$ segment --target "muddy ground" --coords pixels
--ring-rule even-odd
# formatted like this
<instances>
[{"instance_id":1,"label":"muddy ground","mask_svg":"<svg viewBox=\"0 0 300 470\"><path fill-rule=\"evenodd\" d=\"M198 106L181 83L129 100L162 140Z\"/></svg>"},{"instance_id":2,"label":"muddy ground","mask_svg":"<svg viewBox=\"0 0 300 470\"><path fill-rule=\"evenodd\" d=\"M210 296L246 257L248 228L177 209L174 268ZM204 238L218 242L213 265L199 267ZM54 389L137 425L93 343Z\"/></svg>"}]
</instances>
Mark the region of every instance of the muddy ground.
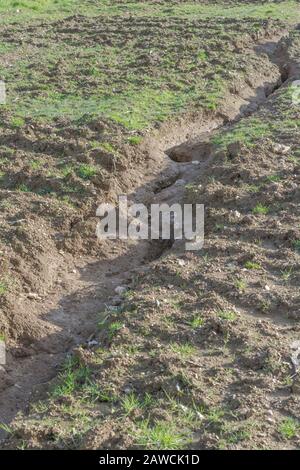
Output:
<instances>
[{"instance_id":1,"label":"muddy ground","mask_svg":"<svg viewBox=\"0 0 300 470\"><path fill-rule=\"evenodd\" d=\"M296 355L299 336L299 140L300 110L295 101L295 80L299 78L299 28L291 21L268 18L199 18L124 16L74 16L52 21L35 21L31 28L9 22L2 27L0 37L7 49L1 59L3 78L9 81L10 104L2 109L0 175L1 232L0 249L0 331L8 349L7 364L0 369L0 414L6 436L2 448L109 448L278 449L299 447L299 387ZM194 202L205 204L205 247L198 252L186 252L180 243L98 241L95 236L97 204L116 200L119 193L125 193L135 202ZM119 285L127 288L121 296L114 291ZM105 90L106 104L96 95Z\"/></svg>"}]
</instances>

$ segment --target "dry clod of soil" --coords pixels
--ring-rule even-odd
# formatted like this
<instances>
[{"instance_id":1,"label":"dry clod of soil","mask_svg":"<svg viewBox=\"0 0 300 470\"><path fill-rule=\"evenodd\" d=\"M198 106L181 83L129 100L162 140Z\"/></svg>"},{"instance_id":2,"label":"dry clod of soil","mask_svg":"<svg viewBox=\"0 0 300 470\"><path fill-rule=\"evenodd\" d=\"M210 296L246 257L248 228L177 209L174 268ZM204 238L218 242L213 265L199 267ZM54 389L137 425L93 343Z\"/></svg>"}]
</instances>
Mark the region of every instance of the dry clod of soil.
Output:
<instances>
[{"instance_id":1,"label":"dry clod of soil","mask_svg":"<svg viewBox=\"0 0 300 470\"><path fill-rule=\"evenodd\" d=\"M286 145L276 143L273 147L274 151L275 152L279 154L284 155L288 154L291 149L291 147Z\"/></svg>"}]
</instances>

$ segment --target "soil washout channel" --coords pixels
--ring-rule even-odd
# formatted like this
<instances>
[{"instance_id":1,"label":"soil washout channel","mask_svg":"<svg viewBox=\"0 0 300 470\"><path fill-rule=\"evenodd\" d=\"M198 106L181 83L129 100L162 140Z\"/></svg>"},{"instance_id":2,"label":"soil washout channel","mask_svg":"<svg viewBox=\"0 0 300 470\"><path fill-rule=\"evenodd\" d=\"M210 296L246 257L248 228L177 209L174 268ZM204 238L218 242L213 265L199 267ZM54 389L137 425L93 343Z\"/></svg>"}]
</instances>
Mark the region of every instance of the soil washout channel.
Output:
<instances>
[{"instance_id":1,"label":"soil washout channel","mask_svg":"<svg viewBox=\"0 0 300 470\"><path fill-rule=\"evenodd\" d=\"M4 379L6 382L0 393L0 422L9 423L19 410L24 410L28 404L43 395L49 386L49 381L57 375L58 368L66 356L75 346L91 340L99 318L99 314L111 301L115 294L115 288L120 285L130 285L135 273L143 270L148 262L162 255L171 245L146 241L122 243L117 241L110 243L115 243L117 256L113 259L86 258L80 257L76 259L66 256L63 266L57 274L56 286L43 302L33 301L33 310L46 321L54 327L50 334L32 346L36 353L27 355L25 345L19 358L14 357L8 349L6 372ZM276 74L272 69L270 80L266 83L265 76L258 77L255 90L246 83L240 96L235 97L234 103L228 96L228 112L217 113L211 120L201 119L183 126L164 127L146 139L145 146L153 157L153 173L157 172L157 162L161 161L161 171L159 175L145 181L145 184L128 196L131 201L149 204L165 202L169 204L182 201L186 185L192 183L210 161L210 137L213 131L224 126L228 128L236 121L256 111L272 92L282 85L282 79L287 80L286 68L282 70L283 57L277 45L282 37L270 40L256 47L258 53L267 52L271 62L277 64Z\"/></svg>"}]
</instances>

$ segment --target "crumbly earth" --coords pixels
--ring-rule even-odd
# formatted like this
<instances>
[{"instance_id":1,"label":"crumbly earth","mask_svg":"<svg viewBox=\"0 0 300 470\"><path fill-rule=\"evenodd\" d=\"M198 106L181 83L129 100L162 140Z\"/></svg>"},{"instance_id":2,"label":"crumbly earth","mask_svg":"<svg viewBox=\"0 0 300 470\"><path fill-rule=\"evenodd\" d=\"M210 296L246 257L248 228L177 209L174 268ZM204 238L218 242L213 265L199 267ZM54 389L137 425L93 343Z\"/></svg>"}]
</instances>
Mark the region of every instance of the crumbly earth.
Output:
<instances>
[{"instance_id":1,"label":"crumbly earth","mask_svg":"<svg viewBox=\"0 0 300 470\"><path fill-rule=\"evenodd\" d=\"M115 2L114 18L80 16L36 22L30 29L7 21L0 40L11 46L21 44L22 50L10 46L1 59L13 98L1 115L1 175L0 188L1 222L0 328L8 344L8 365L0 371L1 399L5 405L0 408L9 438L2 442L2 448L30 448L265 449L297 449L300 441L298 368L291 361L295 341L299 341L300 217L299 209L300 149L300 112L294 80L299 78L300 30L282 20L254 17L196 19L190 14L179 20L163 10L165 2L148 2L154 8L151 20L143 16L143 10L120 16L120 2ZM177 200L205 204L205 245L199 252L186 252L181 244L100 242L94 236L96 223L95 211L99 201L114 201L121 192L130 193L133 199L145 202ZM114 291L119 284L128 287L119 300ZM232 2L241 8L255 7L256 2ZM188 2L174 2L174 9L186 7ZM105 51L98 63L98 47ZM105 89L107 103L99 99ZM191 159L200 161L199 166L188 163ZM116 48L124 50L119 61ZM32 379L36 390L29 395ZM102 105L99 115L90 113ZM165 41L161 41L161 30L166 31ZM184 179L182 191L176 181ZM165 150L175 163L163 156ZM48 58L58 49L58 57ZM12 420L19 408L23 411Z\"/></svg>"}]
</instances>

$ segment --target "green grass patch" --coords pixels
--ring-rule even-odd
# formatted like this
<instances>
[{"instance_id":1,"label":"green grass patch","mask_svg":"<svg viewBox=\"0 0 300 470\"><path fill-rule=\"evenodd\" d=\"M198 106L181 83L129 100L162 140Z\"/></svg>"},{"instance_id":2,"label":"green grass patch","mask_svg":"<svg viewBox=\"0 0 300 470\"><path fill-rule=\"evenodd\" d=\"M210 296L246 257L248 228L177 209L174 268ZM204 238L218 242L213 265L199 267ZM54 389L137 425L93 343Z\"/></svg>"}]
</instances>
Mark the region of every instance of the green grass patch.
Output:
<instances>
[{"instance_id":1,"label":"green grass patch","mask_svg":"<svg viewBox=\"0 0 300 470\"><path fill-rule=\"evenodd\" d=\"M137 432L136 441L138 445L145 449L166 450L178 450L186 448L190 440L185 432L179 430L175 423L162 421L158 421L151 426L148 419L137 424Z\"/></svg>"},{"instance_id":2,"label":"green grass patch","mask_svg":"<svg viewBox=\"0 0 300 470\"><path fill-rule=\"evenodd\" d=\"M195 354L196 350L196 349L192 344L188 343L182 343L184 344L176 343L172 343L170 347L173 353L177 354L183 358L187 358L192 356Z\"/></svg>"},{"instance_id":3,"label":"green grass patch","mask_svg":"<svg viewBox=\"0 0 300 470\"><path fill-rule=\"evenodd\" d=\"M139 145L142 141L142 137L140 136L131 136L127 138L128 142L129 144L130 142L130 144L135 146Z\"/></svg>"},{"instance_id":4,"label":"green grass patch","mask_svg":"<svg viewBox=\"0 0 300 470\"><path fill-rule=\"evenodd\" d=\"M253 214L258 215L267 215L269 212L269 207L264 205L260 203L259 203L252 209Z\"/></svg>"},{"instance_id":5,"label":"green grass patch","mask_svg":"<svg viewBox=\"0 0 300 470\"><path fill-rule=\"evenodd\" d=\"M245 291L247 287L247 282L242 279L238 279L237 281L236 279L235 286L240 292L244 292Z\"/></svg>"},{"instance_id":6,"label":"green grass patch","mask_svg":"<svg viewBox=\"0 0 300 470\"><path fill-rule=\"evenodd\" d=\"M122 405L125 415L129 415L130 414L134 411L138 409L142 408L142 404L138 398L134 393L129 393L122 401Z\"/></svg>"},{"instance_id":7,"label":"green grass patch","mask_svg":"<svg viewBox=\"0 0 300 470\"><path fill-rule=\"evenodd\" d=\"M78 176L83 179L86 180L90 179L97 174L97 168L87 164L84 164L80 165L77 171Z\"/></svg>"},{"instance_id":8,"label":"green grass patch","mask_svg":"<svg viewBox=\"0 0 300 470\"><path fill-rule=\"evenodd\" d=\"M21 117L13 117L11 120L11 126L14 128L20 128L24 126L25 124L25 120Z\"/></svg>"},{"instance_id":9,"label":"green grass patch","mask_svg":"<svg viewBox=\"0 0 300 470\"><path fill-rule=\"evenodd\" d=\"M73 358L69 358L66 362L61 373L59 375L59 382L52 391L51 396L55 398L68 396L72 395L75 391L79 390L89 381L91 373L90 369L83 365L79 363L77 359Z\"/></svg>"},{"instance_id":10,"label":"green grass patch","mask_svg":"<svg viewBox=\"0 0 300 470\"><path fill-rule=\"evenodd\" d=\"M280 435L286 439L291 439L295 437L298 433L300 429L299 422L292 418L286 418L280 423L279 427L279 431Z\"/></svg>"},{"instance_id":11,"label":"green grass patch","mask_svg":"<svg viewBox=\"0 0 300 470\"><path fill-rule=\"evenodd\" d=\"M269 182L277 182L281 181L282 177L279 175L270 175L266 177L266 181Z\"/></svg>"},{"instance_id":12,"label":"green grass patch","mask_svg":"<svg viewBox=\"0 0 300 470\"><path fill-rule=\"evenodd\" d=\"M109 339L111 340L115 335L118 331L122 329L124 325L122 322L117 321L112 323L111 323L108 328Z\"/></svg>"},{"instance_id":13,"label":"green grass patch","mask_svg":"<svg viewBox=\"0 0 300 470\"><path fill-rule=\"evenodd\" d=\"M116 150L113 145L108 142L104 142L100 144L100 148L101 148L107 152L114 154L116 153Z\"/></svg>"},{"instance_id":14,"label":"green grass patch","mask_svg":"<svg viewBox=\"0 0 300 470\"><path fill-rule=\"evenodd\" d=\"M101 387L96 383L89 379L82 385L82 397L85 402L93 404L97 402L106 403L113 403L117 401L117 398L112 390Z\"/></svg>"},{"instance_id":15,"label":"green grass patch","mask_svg":"<svg viewBox=\"0 0 300 470\"><path fill-rule=\"evenodd\" d=\"M0 5L1 21L3 23L14 21L18 22L31 21L39 19L59 19L75 13L90 16L100 15L111 16L111 17L127 13L137 16L159 17L163 18L171 15L182 18L207 19L216 17L235 18L241 19L249 17L260 19L265 19L269 18L280 19L287 21L295 21L300 15L298 2L294 1L287 1L279 2L273 1L262 4L255 2L233 4L226 2L221 2L201 3L190 1L177 3L163 2L144 2L136 1L122 2L114 0L102 0L99 2L88 0L2 0Z\"/></svg>"},{"instance_id":16,"label":"green grass patch","mask_svg":"<svg viewBox=\"0 0 300 470\"><path fill-rule=\"evenodd\" d=\"M2 296L8 291L8 287L6 282L5 281L1 281L0 279L0 297Z\"/></svg>"},{"instance_id":17,"label":"green grass patch","mask_svg":"<svg viewBox=\"0 0 300 470\"><path fill-rule=\"evenodd\" d=\"M261 269L261 265L259 263L251 261L246 261L244 265L245 268L251 270L259 270Z\"/></svg>"},{"instance_id":18,"label":"green grass patch","mask_svg":"<svg viewBox=\"0 0 300 470\"><path fill-rule=\"evenodd\" d=\"M3 21L15 20L25 24L28 18L48 18L52 20L66 16L76 10L77 14L86 16L85 27L89 38L88 20L92 27L94 15L101 14L101 23L110 33L114 21L119 34L112 34L109 45L99 32L99 41L94 44L84 42L86 37L78 38L73 42L66 39L64 35L50 36L40 48L43 54L39 54L28 47L28 38L24 37L20 57L9 67L0 67L0 71L5 81L10 84L7 96L7 109L13 114L12 126L22 127L25 118L34 118L43 122L50 122L61 115L75 122L89 116L111 120L132 131L143 130L194 108L217 110L226 90L226 84L231 80L232 74L241 74L236 55L232 51L232 41L263 29L263 21L259 19L264 10L254 5L250 8L242 4L234 7L223 4L214 5L186 2L170 6L165 3L101 1L53 0L25 1L1 3L0 9L3 13ZM238 125L231 137L226 134L219 138L224 144L241 135L247 143L266 132L268 125L251 119L248 126ZM136 38L144 35L140 19L143 14L145 19L152 18L148 38L148 45L146 50ZM133 38L127 38L128 24L121 19L124 13L133 13L130 25L133 31ZM246 18L242 25L224 21L224 17ZM130 136L128 141L132 146L140 143L141 136ZM183 35L176 18L180 17L188 35ZM57 63L63 63L64 75L56 74ZM165 42L161 42L161 28L166 30ZM219 55L219 49L226 44L226 53ZM274 8L274 13L279 9L275 2L268 8ZM294 2L286 2L286 13ZM80 33L81 21L79 17L76 27ZM206 34L207 18L209 19L209 34ZM124 45L119 44L126 37ZM195 19L201 22L195 25ZM84 81L88 86L81 86Z\"/></svg>"},{"instance_id":19,"label":"green grass patch","mask_svg":"<svg viewBox=\"0 0 300 470\"><path fill-rule=\"evenodd\" d=\"M235 321L237 319L237 315L236 313L232 311L220 310L217 314L219 318L220 318L227 321Z\"/></svg>"},{"instance_id":20,"label":"green grass patch","mask_svg":"<svg viewBox=\"0 0 300 470\"><path fill-rule=\"evenodd\" d=\"M215 136L212 140L214 144L223 148L227 147L230 144L238 141L249 147L253 146L258 140L271 135L272 131L272 124L255 117L245 119L236 125L231 129L227 131L221 133Z\"/></svg>"},{"instance_id":21,"label":"green grass patch","mask_svg":"<svg viewBox=\"0 0 300 470\"><path fill-rule=\"evenodd\" d=\"M196 329L202 327L204 323L204 321L202 317L198 315L197 315L192 318L192 319L189 323L192 328L192 329Z\"/></svg>"}]
</instances>

